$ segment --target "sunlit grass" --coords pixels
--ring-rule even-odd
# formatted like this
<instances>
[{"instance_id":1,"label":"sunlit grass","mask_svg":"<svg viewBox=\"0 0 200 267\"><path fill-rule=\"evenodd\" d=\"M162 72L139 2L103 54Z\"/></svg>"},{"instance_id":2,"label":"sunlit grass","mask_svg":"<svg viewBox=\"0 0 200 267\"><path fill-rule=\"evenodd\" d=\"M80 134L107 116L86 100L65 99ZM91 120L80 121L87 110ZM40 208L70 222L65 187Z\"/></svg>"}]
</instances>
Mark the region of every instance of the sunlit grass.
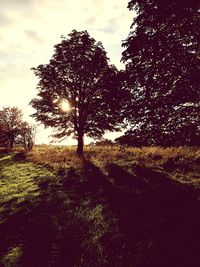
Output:
<instances>
[{"instance_id":1,"label":"sunlit grass","mask_svg":"<svg viewBox=\"0 0 200 267\"><path fill-rule=\"evenodd\" d=\"M7 207L10 211L14 212L17 210L16 205L28 199L34 198L39 195L38 181L45 177L53 177L54 175L52 172L45 168L31 162L15 162L13 159L13 155L9 155L1 158L0 165L0 212L7 210ZM7 203L10 203L9 207Z\"/></svg>"},{"instance_id":2,"label":"sunlit grass","mask_svg":"<svg viewBox=\"0 0 200 267\"><path fill-rule=\"evenodd\" d=\"M2 263L3 263L5 267L10 267L19 266L18 263L19 260L22 255L22 248L19 246L14 247L10 248L4 257L3 256Z\"/></svg>"},{"instance_id":3,"label":"sunlit grass","mask_svg":"<svg viewBox=\"0 0 200 267\"><path fill-rule=\"evenodd\" d=\"M152 168L159 169L168 173L170 177L184 183L193 183L197 184L200 180L199 174L200 170L200 149L196 147L169 147L165 148L159 147L149 147L137 148L114 146L86 146L84 154L85 158L101 168L104 171L105 166L110 163L116 163L128 170L132 168L133 164L137 164ZM66 168L73 167L77 169L81 167L82 160L77 157L75 153L76 151L76 147L55 146L51 145L52 146L36 146L29 155L29 159L34 162L52 167L56 169L61 167Z\"/></svg>"},{"instance_id":4,"label":"sunlit grass","mask_svg":"<svg viewBox=\"0 0 200 267\"><path fill-rule=\"evenodd\" d=\"M4 224L11 218L16 215L20 214L20 212L29 214L29 206L34 207L40 206L43 200L46 204L42 210L38 209L36 216L39 216L36 223L34 218L28 217L31 215L26 215L31 225L26 225L21 228L32 228L34 224L43 224L43 217L48 218L48 223L55 235L53 239L61 238L60 233L65 232L67 225L74 225L75 228L81 222L80 230L86 227L87 231L87 239L83 232L79 237L82 247L88 247L89 250L94 251L98 256L99 260L104 261L103 253L103 249L100 243L100 238L106 233L109 223L103 213L104 207L99 204L94 205L90 198L85 199L80 196L69 187L63 188L61 177L56 174L58 166L66 167L78 165L79 172L83 162L80 159L73 155L70 163L59 162L62 155L59 148L55 151L49 150L55 154L49 153L48 149L41 148L39 153L37 146L35 151L31 152L27 160L19 161L15 161L15 154L7 155L3 155L1 159L0 168L0 226ZM2 250L0 253L0 264L5 267L18 266L18 262L22 257L24 250L24 245L21 239L22 244L11 243L11 247L6 250L1 257ZM48 211L49 207L55 202L55 211ZM76 261L86 261L84 254ZM24 214L22 216L20 225L24 225ZM59 243L55 243L55 246L59 246ZM47 158L44 162L42 157ZM45 157L45 153L50 156ZM34 157L32 162L30 157ZM75 152L70 150L71 153Z\"/></svg>"}]
</instances>

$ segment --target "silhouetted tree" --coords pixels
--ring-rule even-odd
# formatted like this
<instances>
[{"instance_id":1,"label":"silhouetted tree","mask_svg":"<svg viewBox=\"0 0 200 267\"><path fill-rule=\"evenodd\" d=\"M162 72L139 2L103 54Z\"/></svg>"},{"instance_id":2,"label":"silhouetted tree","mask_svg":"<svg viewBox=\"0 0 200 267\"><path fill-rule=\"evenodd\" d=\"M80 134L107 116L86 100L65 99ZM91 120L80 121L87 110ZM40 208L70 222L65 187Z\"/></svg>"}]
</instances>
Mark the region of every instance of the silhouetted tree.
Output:
<instances>
[{"instance_id":1,"label":"silhouetted tree","mask_svg":"<svg viewBox=\"0 0 200 267\"><path fill-rule=\"evenodd\" d=\"M0 128L0 147L4 147L8 148L9 146L9 142L7 137L5 133L5 124L3 124L1 118L0 121L1 119Z\"/></svg>"},{"instance_id":2,"label":"silhouetted tree","mask_svg":"<svg viewBox=\"0 0 200 267\"><path fill-rule=\"evenodd\" d=\"M67 37L62 37L61 43L55 45L54 55L48 64L40 65L36 68L33 68L35 74L39 79L38 88L39 92L36 98L31 101L31 105L37 110L33 116L37 121L41 122L47 127L53 127L56 132L53 137L62 138L70 135L74 135L78 141L77 153L80 157L83 153L83 141L84 135L91 137L101 137L106 130L111 130L119 129L119 125L124 119L120 116L120 103L119 99L121 99L119 86L118 86L123 75L113 65L109 65L106 53L101 43L96 41L90 37L87 31L78 32L74 30Z\"/></svg>"},{"instance_id":3,"label":"silhouetted tree","mask_svg":"<svg viewBox=\"0 0 200 267\"><path fill-rule=\"evenodd\" d=\"M186 0L182 1L178 0L130 0L128 8L136 11L136 16L133 21L132 30L123 44L125 48L122 61L126 63L126 70L128 75L127 86L132 93L132 99L127 103L126 115L130 120L134 128L136 126L145 130L144 135L150 136L157 142L166 142L166 136L168 140L168 144L175 143L180 143L180 139L184 143L192 143L198 135L199 131L200 89L200 53L199 49L200 35L200 22L199 15L200 1L192 0ZM193 141L191 139L191 131L193 131Z\"/></svg>"},{"instance_id":4,"label":"silhouetted tree","mask_svg":"<svg viewBox=\"0 0 200 267\"><path fill-rule=\"evenodd\" d=\"M1 140L2 146L8 146L9 148L13 148L13 143L14 145L15 140L18 135L19 134L22 121L22 112L19 108L15 107L6 107L1 110L0 111L0 120Z\"/></svg>"},{"instance_id":5,"label":"silhouetted tree","mask_svg":"<svg viewBox=\"0 0 200 267\"><path fill-rule=\"evenodd\" d=\"M17 137L16 142L18 144L24 147L25 150L28 151L32 150L33 147L35 142L36 131L36 127L35 125L31 125L26 122L22 122L20 127L19 134Z\"/></svg>"},{"instance_id":6,"label":"silhouetted tree","mask_svg":"<svg viewBox=\"0 0 200 267\"><path fill-rule=\"evenodd\" d=\"M12 149L14 145L19 145L23 146L26 151L31 150L34 144L36 131L36 126L30 124L24 121L23 120L23 115L21 110L17 107L7 107L0 110L0 146L4 147L8 147Z\"/></svg>"}]
</instances>

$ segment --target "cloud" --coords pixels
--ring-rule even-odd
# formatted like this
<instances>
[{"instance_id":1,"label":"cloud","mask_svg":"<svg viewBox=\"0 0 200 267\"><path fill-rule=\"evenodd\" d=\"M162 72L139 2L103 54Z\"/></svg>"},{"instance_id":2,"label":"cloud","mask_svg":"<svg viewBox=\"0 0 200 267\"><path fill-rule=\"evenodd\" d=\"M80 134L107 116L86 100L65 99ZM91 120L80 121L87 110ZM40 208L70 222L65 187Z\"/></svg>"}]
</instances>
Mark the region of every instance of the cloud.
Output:
<instances>
[{"instance_id":1,"label":"cloud","mask_svg":"<svg viewBox=\"0 0 200 267\"><path fill-rule=\"evenodd\" d=\"M1 4L0 9L3 10L8 10L6 11L12 10L16 10L20 11L19 8L21 9L32 8L36 3L38 4L46 1L48 0L1 0Z\"/></svg>"},{"instance_id":2,"label":"cloud","mask_svg":"<svg viewBox=\"0 0 200 267\"><path fill-rule=\"evenodd\" d=\"M9 17L1 11L0 14L0 23L1 27L9 25L11 23L11 19L7 18Z\"/></svg>"},{"instance_id":3,"label":"cloud","mask_svg":"<svg viewBox=\"0 0 200 267\"><path fill-rule=\"evenodd\" d=\"M11 58L11 55L5 51L0 51L0 61L2 62L7 61L10 56Z\"/></svg>"},{"instance_id":4,"label":"cloud","mask_svg":"<svg viewBox=\"0 0 200 267\"><path fill-rule=\"evenodd\" d=\"M103 28L100 28L100 31L102 31L106 33L112 34L116 32L116 28L115 30L111 25L108 25Z\"/></svg>"},{"instance_id":5,"label":"cloud","mask_svg":"<svg viewBox=\"0 0 200 267\"><path fill-rule=\"evenodd\" d=\"M9 6L12 5L13 6L14 5L18 6L19 5L29 5L33 3L35 1L33 0L7 0L3 2L2 1L2 5L6 6L9 5Z\"/></svg>"},{"instance_id":6,"label":"cloud","mask_svg":"<svg viewBox=\"0 0 200 267\"><path fill-rule=\"evenodd\" d=\"M118 22L118 18L115 17L111 19L108 19L106 24L104 28L100 28L100 31L102 31L106 33L112 34L117 33L119 28L118 25L117 20Z\"/></svg>"},{"instance_id":7,"label":"cloud","mask_svg":"<svg viewBox=\"0 0 200 267\"><path fill-rule=\"evenodd\" d=\"M26 30L24 31L26 36L29 38L30 38L34 41L42 43L41 42L42 40L37 33L33 30Z\"/></svg>"},{"instance_id":8,"label":"cloud","mask_svg":"<svg viewBox=\"0 0 200 267\"><path fill-rule=\"evenodd\" d=\"M96 20L96 16L92 16L90 17L85 20L85 24L90 24L88 25L93 24L94 24Z\"/></svg>"}]
</instances>

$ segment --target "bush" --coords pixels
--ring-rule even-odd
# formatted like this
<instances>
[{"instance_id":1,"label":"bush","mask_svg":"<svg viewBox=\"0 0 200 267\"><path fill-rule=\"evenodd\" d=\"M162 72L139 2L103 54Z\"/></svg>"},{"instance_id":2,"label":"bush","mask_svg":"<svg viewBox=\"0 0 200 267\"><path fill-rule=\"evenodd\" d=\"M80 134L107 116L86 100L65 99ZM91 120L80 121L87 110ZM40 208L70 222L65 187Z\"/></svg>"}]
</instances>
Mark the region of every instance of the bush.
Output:
<instances>
[{"instance_id":1,"label":"bush","mask_svg":"<svg viewBox=\"0 0 200 267\"><path fill-rule=\"evenodd\" d=\"M27 157L27 156L25 152L18 152L18 153L14 155L13 159L16 161L25 161Z\"/></svg>"}]
</instances>

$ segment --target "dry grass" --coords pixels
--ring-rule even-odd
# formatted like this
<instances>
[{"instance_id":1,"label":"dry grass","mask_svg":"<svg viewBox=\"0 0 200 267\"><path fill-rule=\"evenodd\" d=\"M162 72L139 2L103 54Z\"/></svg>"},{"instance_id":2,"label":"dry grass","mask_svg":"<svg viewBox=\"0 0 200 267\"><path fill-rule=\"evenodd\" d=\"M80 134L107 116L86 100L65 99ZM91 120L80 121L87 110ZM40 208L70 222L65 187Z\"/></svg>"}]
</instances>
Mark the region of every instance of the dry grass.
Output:
<instances>
[{"instance_id":1,"label":"dry grass","mask_svg":"<svg viewBox=\"0 0 200 267\"><path fill-rule=\"evenodd\" d=\"M112 163L116 163L122 167L126 168L127 170L131 170L133 165L138 165L163 171L170 175L170 177L183 183L191 183L197 185L199 184L200 162L200 148L194 147L169 147L165 148L159 147L130 148L126 148L118 146L85 146L84 158L95 164L103 170L106 165ZM82 164L82 159L78 158L75 153L76 151L76 146L64 146L42 145L40 146L35 146L33 150L29 153L28 158L31 161L42 165L51 167L54 169L74 167L77 170Z\"/></svg>"}]
</instances>

